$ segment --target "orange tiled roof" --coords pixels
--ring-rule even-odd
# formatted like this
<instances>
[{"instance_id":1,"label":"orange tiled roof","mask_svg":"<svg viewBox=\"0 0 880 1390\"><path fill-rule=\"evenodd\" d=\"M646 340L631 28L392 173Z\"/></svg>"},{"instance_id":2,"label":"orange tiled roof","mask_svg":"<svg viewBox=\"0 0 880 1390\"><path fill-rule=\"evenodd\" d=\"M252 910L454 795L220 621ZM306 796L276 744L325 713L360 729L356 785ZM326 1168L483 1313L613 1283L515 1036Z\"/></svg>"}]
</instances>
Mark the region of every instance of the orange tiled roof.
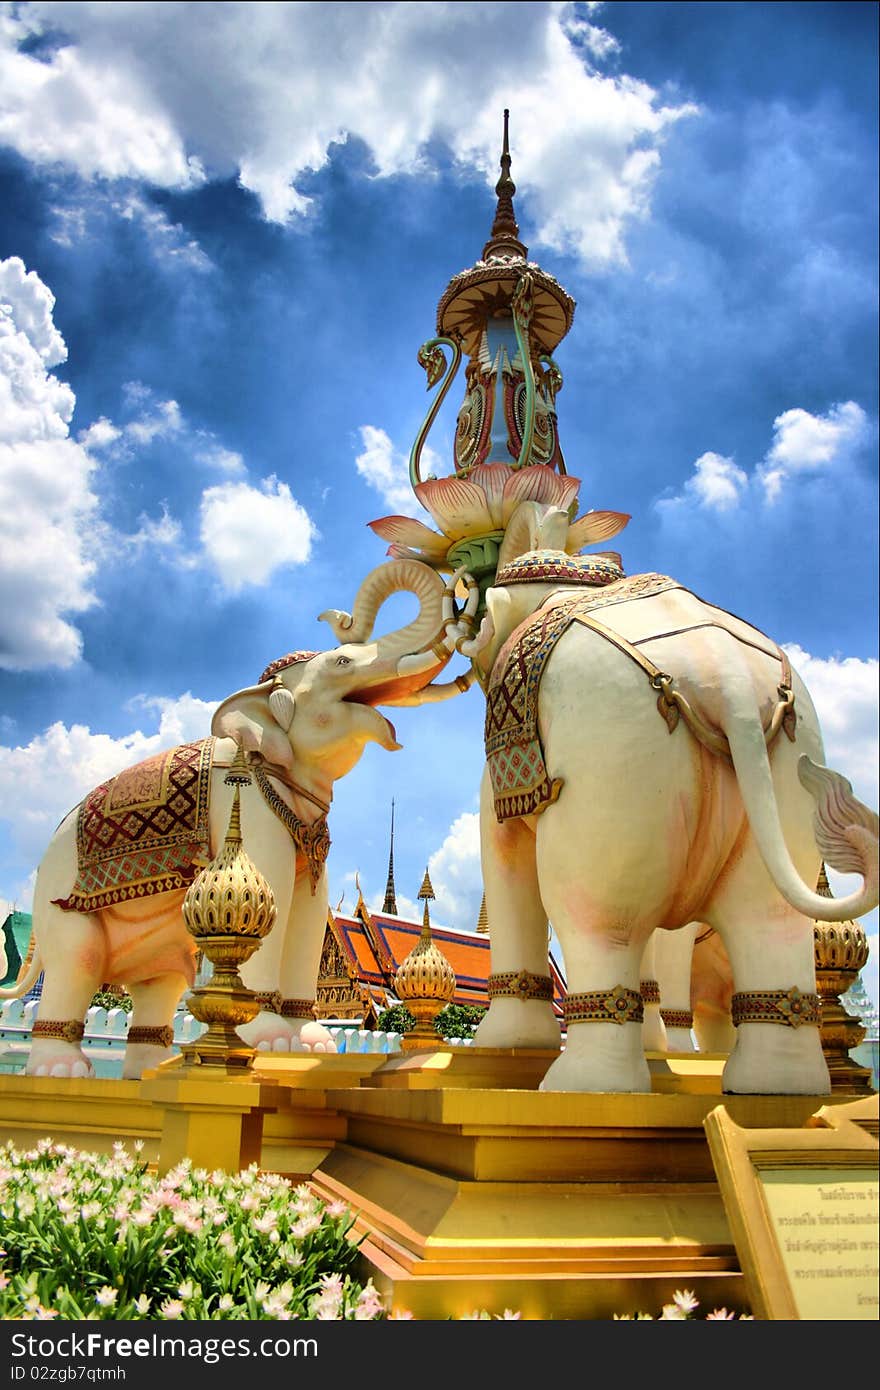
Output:
<instances>
[{"instance_id":1,"label":"orange tiled roof","mask_svg":"<svg viewBox=\"0 0 880 1390\"><path fill-rule=\"evenodd\" d=\"M421 931L421 923L379 913L369 913L361 899L358 903L355 916L332 914L338 941L362 984L368 986L382 1008L385 1004L385 993L394 993L394 973L417 942ZM490 942L488 936L453 929L432 926L433 940L455 971L457 985L454 1002L458 1004L484 1006L488 1005L487 980L490 968ZM549 965L554 988L554 1009L561 1018L566 982L551 952Z\"/></svg>"}]
</instances>

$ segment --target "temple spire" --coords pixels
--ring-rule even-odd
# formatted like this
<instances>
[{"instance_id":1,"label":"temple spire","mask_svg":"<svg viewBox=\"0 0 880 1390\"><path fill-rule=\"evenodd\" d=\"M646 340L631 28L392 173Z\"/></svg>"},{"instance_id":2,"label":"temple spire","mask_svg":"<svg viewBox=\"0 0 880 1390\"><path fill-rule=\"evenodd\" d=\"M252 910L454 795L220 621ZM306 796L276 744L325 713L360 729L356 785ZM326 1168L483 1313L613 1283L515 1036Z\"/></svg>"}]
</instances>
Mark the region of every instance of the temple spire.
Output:
<instances>
[{"instance_id":1,"label":"temple spire","mask_svg":"<svg viewBox=\"0 0 880 1390\"><path fill-rule=\"evenodd\" d=\"M500 161L501 174L495 188L497 199L497 206L490 237L483 250L483 261L501 256L527 257L527 247L519 241L519 230L513 206L513 196L516 191L516 186L511 176L511 158L509 148L509 110L504 109L503 143Z\"/></svg>"},{"instance_id":2,"label":"temple spire","mask_svg":"<svg viewBox=\"0 0 880 1390\"><path fill-rule=\"evenodd\" d=\"M383 909L383 914L397 916L398 912L394 879L394 864L393 860L394 842L394 801L392 798L391 809L391 827L388 872Z\"/></svg>"}]
</instances>

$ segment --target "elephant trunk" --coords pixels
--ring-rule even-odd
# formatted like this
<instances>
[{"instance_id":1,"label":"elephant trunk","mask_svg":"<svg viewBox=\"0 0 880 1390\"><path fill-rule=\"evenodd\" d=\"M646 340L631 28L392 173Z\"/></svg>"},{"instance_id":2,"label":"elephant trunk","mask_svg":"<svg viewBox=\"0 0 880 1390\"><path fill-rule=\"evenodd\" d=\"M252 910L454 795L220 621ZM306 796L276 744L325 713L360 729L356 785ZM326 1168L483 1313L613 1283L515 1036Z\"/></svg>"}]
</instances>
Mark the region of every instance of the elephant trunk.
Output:
<instances>
[{"instance_id":1,"label":"elephant trunk","mask_svg":"<svg viewBox=\"0 0 880 1390\"><path fill-rule=\"evenodd\" d=\"M419 614L413 621L397 631L379 638L377 644L380 656L391 659L398 655L413 654L428 650L444 633L443 611L444 581L438 573L420 561L412 560L397 560L381 565L366 576L358 590L351 615L334 609L320 614L321 620L327 621L340 641L358 643L370 640L378 610L391 595L403 591L414 592L420 603Z\"/></svg>"}]
</instances>

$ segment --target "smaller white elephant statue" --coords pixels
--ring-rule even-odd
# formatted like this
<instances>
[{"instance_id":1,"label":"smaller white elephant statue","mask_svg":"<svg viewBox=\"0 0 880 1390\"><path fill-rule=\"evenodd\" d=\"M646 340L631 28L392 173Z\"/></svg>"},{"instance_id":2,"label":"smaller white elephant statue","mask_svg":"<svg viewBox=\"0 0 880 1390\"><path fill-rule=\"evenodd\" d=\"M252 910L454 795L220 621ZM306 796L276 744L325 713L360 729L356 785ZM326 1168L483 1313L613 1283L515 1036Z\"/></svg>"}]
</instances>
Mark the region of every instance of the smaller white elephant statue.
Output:
<instances>
[{"instance_id":1,"label":"smaller white elephant statue","mask_svg":"<svg viewBox=\"0 0 880 1390\"><path fill-rule=\"evenodd\" d=\"M651 933L702 921L716 930L729 959L733 980L732 1015L737 1037L723 1070L724 1092L826 1095L831 1087L820 1041L812 920L838 921L866 914L878 903L878 816L858 801L844 777L825 767L821 732L809 694L780 647L742 620L702 600L667 575L596 575L596 560L546 548L517 555L500 568L486 595L486 616L476 637L459 642L486 694L486 764L481 791L481 858L489 921L493 924L489 1008L474 1037L478 1046L560 1048L547 968L547 927L551 922L563 952L567 985L565 1046L541 1082L546 1090L620 1092L652 1090L642 1039L641 961ZM835 870L862 875L863 888L835 900L812 891L822 858Z\"/></svg>"},{"instance_id":2,"label":"smaller white elephant statue","mask_svg":"<svg viewBox=\"0 0 880 1390\"><path fill-rule=\"evenodd\" d=\"M214 712L210 738L165 751L102 784L62 820L39 867L34 898L34 949L16 985L0 991L0 998L21 997L45 974L27 1065L29 1075L86 1076L94 1070L81 1047L86 1009L102 984L124 984L133 1002L122 1075L135 1079L171 1056L175 1007L195 977L196 942L185 926L181 907L188 884L222 846L229 823L232 789L224 780L240 746L245 751L256 785L242 790L241 821L244 848L273 891L276 924L241 971L244 984L261 996L261 1011L239 1034L256 1049L335 1051L331 1035L314 1018L315 990L327 917L327 817L335 783L355 765L370 741L390 751L400 748L393 727L374 705L438 699L462 689L467 681L429 684L447 662L462 631L442 578L419 561L395 561L382 565L363 580L351 614L333 610L321 616L351 640L327 652L293 652L269 665L256 684L227 697ZM396 632L371 641L373 622L384 599L401 589L415 593L421 602L417 618Z\"/></svg>"}]
</instances>

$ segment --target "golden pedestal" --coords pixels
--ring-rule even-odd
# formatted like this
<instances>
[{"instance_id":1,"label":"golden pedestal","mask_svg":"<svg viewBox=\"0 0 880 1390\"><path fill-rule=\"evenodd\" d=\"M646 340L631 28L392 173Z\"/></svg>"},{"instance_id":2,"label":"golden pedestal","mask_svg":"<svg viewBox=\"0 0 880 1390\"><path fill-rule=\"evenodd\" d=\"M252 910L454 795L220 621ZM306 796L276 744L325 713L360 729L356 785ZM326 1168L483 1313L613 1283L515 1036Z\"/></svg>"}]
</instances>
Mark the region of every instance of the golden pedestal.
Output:
<instances>
[{"instance_id":1,"label":"golden pedestal","mask_svg":"<svg viewBox=\"0 0 880 1390\"><path fill-rule=\"evenodd\" d=\"M479 1308L498 1315L508 1307L529 1319L599 1319L642 1310L656 1317L677 1289L693 1289L705 1313L719 1306L747 1312L742 1277L702 1124L718 1102L719 1094L575 1094L462 1086L405 1089L371 1086L328 1094L328 1101L347 1122L347 1138L335 1146L313 1175L312 1184L322 1198L346 1200L356 1212L365 1268L396 1310L429 1319L459 1318ZM828 1098L816 1097L729 1096L724 1102L739 1124L800 1127Z\"/></svg>"}]
</instances>

